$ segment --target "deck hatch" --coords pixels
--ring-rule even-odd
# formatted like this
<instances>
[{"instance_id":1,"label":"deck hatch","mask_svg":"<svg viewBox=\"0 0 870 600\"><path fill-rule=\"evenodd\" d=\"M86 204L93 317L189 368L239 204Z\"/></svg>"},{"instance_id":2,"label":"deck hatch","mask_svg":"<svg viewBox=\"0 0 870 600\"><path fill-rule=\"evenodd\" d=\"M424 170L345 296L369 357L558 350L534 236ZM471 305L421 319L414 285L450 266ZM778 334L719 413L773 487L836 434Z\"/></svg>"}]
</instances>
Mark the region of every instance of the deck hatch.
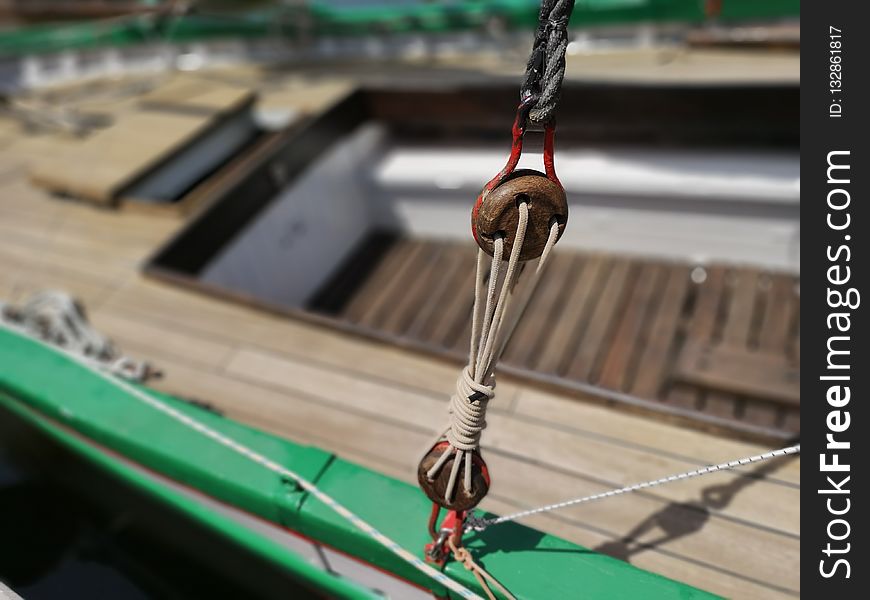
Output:
<instances>
[{"instance_id":1,"label":"deck hatch","mask_svg":"<svg viewBox=\"0 0 870 600\"><path fill-rule=\"evenodd\" d=\"M797 230L799 208L791 170L797 151L797 88L765 86L720 89L574 84L565 88L558 140L569 163L585 169L583 146L594 142L631 165L632 152L674 153L672 163L687 161L702 139L723 184L700 192L670 188L660 177L660 192L603 190L582 194L593 221L576 223L577 240L565 239L541 286L503 361L505 371L603 401L712 429L758 438L787 438L799 432L799 397L794 379L799 370L799 285L787 261L793 239L770 234L784 258L770 259L779 250L753 247L727 236L748 235ZM415 90L358 89L306 124L271 139L225 180L208 207L152 257L145 269L149 275L269 310L461 361L466 353L474 247L466 238L468 208L476 192L473 180L450 173L430 179L398 176L395 166L417 163L425 171L429 153L472 157L475 172L489 173L491 149L501 147L514 93L500 84L484 88ZM701 240L713 249L714 258L645 247L591 248L587 240L608 223L608 216L691 229L692 223L723 228L722 239ZM731 247L767 257L769 265L750 265L753 257L734 254L728 261L714 255ZM765 165L746 182L727 176L727 170L750 168L752 162ZM775 369L775 386L753 374L763 364ZM560 324L553 336L545 335L551 317ZM749 113L727 109L736 104L755 107ZM744 163L727 161L743 152L751 154ZM468 296L451 293L455 289L469 290Z\"/></svg>"}]
</instances>

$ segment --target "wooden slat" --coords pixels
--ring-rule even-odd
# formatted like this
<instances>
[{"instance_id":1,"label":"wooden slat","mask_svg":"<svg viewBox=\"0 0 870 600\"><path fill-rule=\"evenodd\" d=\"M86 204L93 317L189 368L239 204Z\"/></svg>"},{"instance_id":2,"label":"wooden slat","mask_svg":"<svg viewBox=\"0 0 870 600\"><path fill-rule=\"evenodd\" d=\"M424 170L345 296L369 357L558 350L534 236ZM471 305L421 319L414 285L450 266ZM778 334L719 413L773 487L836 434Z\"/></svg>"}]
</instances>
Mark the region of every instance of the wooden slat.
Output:
<instances>
[{"instance_id":1,"label":"wooden slat","mask_svg":"<svg viewBox=\"0 0 870 600\"><path fill-rule=\"evenodd\" d=\"M721 334L730 318L730 309L733 296L732 269L727 269L722 274L722 284L721 295L717 300L716 307L703 317L698 332L696 339L703 339L712 340ZM701 410L715 416L731 419L736 417L736 400L733 395L725 394L715 390L699 390L701 403L696 405ZM687 338L688 345L692 338Z\"/></svg>"},{"instance_id":2,"label":"wooden slat","mask_svg":"<svg viewBox=\"0 0 870 600\"><path fill-rule=\"evenodd\" d=\"M24 229L17 227L10 221L0 222L0 236L4 244L32 248L35 252L57 252L68 256L72 255L91 260L99 258L109 259L105 262L114 262L126 265L134 264L153 247L154 241L146 242L142 240L118 241L100 236L84 237L78 234L52 228L51 232Z\"/></svg>"},{"instance_id":3,"label":"wooden slat","mask_svg":"<svg viewBox=\"0 0 870 600\"><path fill-rule=\"evenodd\" d=\"M574 352L577 344L583 332L588 315L591 311L597 298L596 287L601 277L609 271L611 264L599 255L593 255L582 262L580 271L568 293L568 297L573 299L561 308L561 312L553 315L554 320L559 323L559 327L555 328L542 349L537 361L532 364L533 368L549 373L560 371L567 366L567 362Z\"/></svg>"},{"instance_id":4,"label":"wooden slat","mask_svg":"<svg viewBox=\"0 0 870 600\"><path fill-rule=\"evenodd\" d=\"M617 259L608 275L607 281L592 313L587 327L581 339L577 340L578 345L577 350L566 371L566 376L583 381L587 381L596 366L597 359L604 352L603 347L606 338L610 333L614 323L619 316L622 298L630 292L630 278L632 267L628 260Z\"/></svg>"},{"instance_id":5,"label":"wooden slat","mask_svg":"<svg viewBox=\"0 0 870 600\"><path fill-rule=\"evenodd\" d=\"M690 284L689 268L681 266L670 266L668 270L664 289L661 295L648 338L636 370L636 375L631 391L634 395L646 398L658 397L662 386L668 376L672 349L677 340L677 330L685 301L685 295Z\"/></svg>"},{"instance_id":6,"label":"wooden slat","mask_svg":"<svg viewBox=\"0 0 870 600\"><path fill-rule=\"evenodd\" d=\"M722 343L747 349L754 315L758 290L759 274L758 270L730 269L727 281L729 292L724 310L724 320L720 322ZM745 403L742 398L733 393L715 387L705 391L703 408L705 412L720 417L732 419L740 418Z\"/></svg>"},{"instance_id":7,"label":"wooden slat","mask_svg":"<svg viewBox=\"0 0 870 600\"><path fill-rule=\"evenodd\" d=\"M662 454L685 461L689 464L708 465L758 453L765 450L765 446L719 436L713 437L701 431L654 421L642 416L622 412L619 419L614 418L614 412L608 408L580 402L575 402L563 395L524 387L520 391L516 404L516 414L521 418L537 421L598 439L607 439L618 445L627 445L656 455ZM800 482L800 470L788 462L771 478L788 485L798 486ZM626 436L625 431L631 431L630 436Z\"/></svg>"},{"instance_id":8,"label":"wooden slat","mask_svg":"<svg viewBox=\"0 0 870 600\"><path fill-rule=\"evenodd\" d=\"M786 412L783 418L782 426L784 430L794 433L800 433L800 411L798 410Z\"/></svg>"},{"instance_id":9,"label":"wooden slat","mask_svg":"<svg viewBox=\"0 0 870 600\"><path fill-rule=\"evenodd\" d=\"M418 269L423 268L427 263L431 246L424 242L418 241L412 245L405 259L398 267L387 282L375 297L360 321L361 326L379 329L383 323L392 313L408 285L414 281L414 276Z\"/></svg>"},{"instance_id":10,"label":"wooden slat","mask_svg":"<svg viewBox=\"0 0 870 600\"><path fill-rule=\"evenodd\" d=\"M128 279L136 273L131 266L118 265L106 260L105 267L101 264L99 269L94 268L95 262L90 258L83 259L72 254L52 251L48 247L36 250L15 243L3 243L0 239L0 262L4 263L17 270L23 270L46 275L62 270L71 277L96 284L113 284Z\"/></svg>"},{"instance_id":11,"label":"wooden slat","mask_svg":"<svg viewBox=\"0 0 870 600\"><path fill-rule=\"evenodd\" d=\"M384 256L376 268L374 274L369 277L361 289L353 297L343 312L343 316L352 322L357 323L361 322L383 291L384 287L388 285L395 273L409 257L415 245L412 241L405 239L399 239L391 251Z\"/></svg>"},{"instance_id":12,"label":"wooden slat","mask_svg":"<svg viewBox=\"0 0 870 600\"><path fill-rule=\"evenodd\" d=\"M453 341L454 336L458 336L460 323L464 323L467 316L470 312L473 302L474 265L476 260L476 252L463 253L459 265L454 271L447 289L450 290L439 305L439 311L433 315L422 329L420 339L434 347L450 345Z\"/></svg>"},{"instance_id":13,"label":"wooden slat","mask_svg":"<svg viewBox=\"0 0 870 600\"><path fill-rule=\"evenodd\" d=\"M731 273L736 279L733 285L729 306L727 310L727 317L723 329L723 342L737 346L746 346L749 340L756 306L756 300L759 292L758 288L760 275L759 271L752 269L734 269Z\"/></svg>"},{"instance_id":14,"label":"wooden slat","mask_svg":"<svg viewBox=\"0 0 870 600\"><path fill-rule=\"evenodd\" d=\"M97 132L81 143L47 159L37 160L30 170L31 180L37 185L54 192L66 194L103 204L113 202L121 190L156 166L168 156L186 146L216 124L217 120L234 111L245 110L254 98L253 92L238 89L195 86L187 84L193 90L178 93L173 105L179 107L187 106L190 110L141 111L126 115L110 128ZM158 100L146 100L145 104L162 102ZM159 96L160 90L151 95Z\"/></svg>"},{"instance_id":15,"label":"wooden slat","mask_svg":"<svg viewBox=\"0 0 870 600\"><path fill-rule=\"evenodd\" d=\"M725 287L726 269L721 266L712 266L706 269L706 277L702 283L696 285L695 292L696 296L693 311L687 326L686 337L687 342L696 341L708 341L712 338L719 315L719 309L725 293ZM667 393L666 400L673 405L690 408L696 408L702 399L698 390L684 386L672 385Z\"/></svg>"},{"instance_id":16,"label":"wooden slat","mask_svg":"<svg viewBox=\"0 0 870 600\"><path fill-rule=\"evenodd\" d=\"M790 365L782 354L777 354L758 352L749 352L722 344L711 345L693 341L684 347L676 367L674 377L679 380L701 386L734 394L755 397L799 406L800 398L799 371Z\"/></svg>"},{"instance_id":17,"label":"wooden slat","mask_svg":"<svg viewBox=\"0 0 870 600\"><path fill-rule=\"evenodd\" d=\"M392 301L390 294L392 290L400 288L399 278L408 271L416 257L422 250L420 244L411 240L401 240L389 253L385 259L379 264L375 273L366 283L361 292L355 296L345 314L354 322L371 327L378 319L384 305Z\"/></svg>"},{"instance_id":18,"label":"wooden slat","mask_svg":"<svg viewBox=\"0 0 870 600\"><path fill-rule=\"evenodd\" d=\"M442 275L442 256L445 250L443 244L427 244L420 261L413 269L409 269L404 281L398 282L401 286L395 297L395 302L378 328L386 332L397 335L402 334L410 324L421 305L425 303L432 290L433 283L437 282Z\"/></svg>"},{"instance_id":19,"label":"wooden slat","mask_svg":"<svg viewBox=\"0 0 870 600\"><path fill-rule=\"evenodd\" d=\"M218 369L230 356L235 347L232 342L212 339L193 338L185 332L181 332L170 327L143 326L141 321L130 317L125 311L116 309L105 309L96 312L91 316L91 320L96 328L118 344L122 349L132 343L140 347L147 347L158 353L174 357L180 357L195 364L201 364ZM171 369L175 361L154 365L162 370Z\"/></svg>"},{"instance_id":20,"label":"wooden slat","mask_svg":"<svg viewBox=\"0 0 870 600\"><path fill-rule=\"evenodd\" d=\"M718 318L718 313L725 287L726 268L719 266L712 266L706 269L706 278L699 286L698 295L691 320L689 324L687 334L689 338L705 341L712 338Z\"/></svg>"},{"instance_id":21,"label":"wooden slat","mask_svg":"<svg viewBox=\"0 0 870 600\"><path fill-rule=\"evenodd\" d=\"M0 265L0 280L7 291L0 299L13 303L21 303L36 293L48 290L62 290L72 294L75 298L80 300L88 307L94 308L100 306L108 297L111 292L111 286L102 284L96 284L84 279L80 279L70 275L64 270L57 270L38 272L23 270L11 269Z\"/></svg>"},{"instance_id":22,"label":"wooden slat","mask_svg":"<svg viewBox=\"0 0 870 600\"><path fill-rule=\"evenodd\" d=\"M432 324L456 291L452 286L456 279L465 275L463 270L469 268L470 263L467 259L473 254L471 247L463 244L451 244L444 253L440 266L440 271L435 279L432 291L419 305L406 331L406 335L413 339L428 339Z\"/></svg>"},{"instance_id":23,"label":"wooden slat","mask_svg":"<svg viewBox=\"0 0 870 600\"><path fill-rule=\"evenodd\" d=\"M410 389L422 389L441 398L446 397L452 388L456 373L454 366L432 361L395 348L379 346L376 352L372 352L372 344L359 339L274 316L268 318L259 312L175 289L148 283L140 283L119 291L105 306L104 310L122 313L139 321L140 326L180 331L192 340L205 339L237 344L315 361L332 368L355 373L359 376L393 380ZM227 329L226 322L232 322L237 326Z\"/></svg>"},{"instance_id":24,"label":"wooden slat","mask_svg":"<svg viewBox=\"0 0 870 600\"><path fill-rule=\"evenodd\" d=\"M752 353L757 343L755 331L767 305L768 277L755 270L712 267L707 282L692 287L688 266L621 258L622 270L594 268L597 257L571 253L557 253L517 327L502 363L523 370L532 370L543 361L554 361L571 344L577 345L557 374L578 381L654 399L666 393L666 402L738 421L743 420L774 429L784 419L781 410L769 402L772 387L753 387L756 376L751 373L741 391L756 390L758 395L739 395L721 385L703 385L700 379L686 374L693 371L693 357L685 358L678 377L673 372L682 344L692 344L697 337L714 344L721 335L740 342L744 354ZM450 304L444 293L463 277L448 252L449 244L420 241L413 244L428 246L410 263L402 262L389 278L382 271L374 275L376 295L365 310L376 315L369 326L456 357L465 356L470 334L470 298L452 305L457 312L448 311L450 325L435 339L420 334L442 297ZM698 295L686 332L682 330L682 314L689 293ZM579 305L571 300L579 294L583 299ZM428 331L445 326L432 324ZM583 269L588 260L592 270Z\"/></svg>"},{"instance_id":25,"label":"wooden slat","mask_svg":"<svg viewBox=\"0 0 870 600\"><path fill-rule=\"evenodd\" d=\"M614 334L599 377L591 381L609 388L620 390L624 389L629 376L628 370L633 356L643 350L640 337L662 273L662 267L655 264L641 265L637 281L626 308L620 317L619 324Z\"/></svg>"},{"instance_id":26,"label":"wooden slat","mask_svg":"<svg viewBox=\"0 0 870 600\"><path fill-rule=\"evenodd\" d=\"M526 367L539 352L539 348L544 344L557 326L554 317L559 305L564 304L566 291L571 280L572 271L575 267L576 258L569 253L554 253L551 261L539 282L539 286L531 298L529 304L516 328L503 357L505 363Z\"/></svg>"},{"instance_id":27,"label":"wooden slat","mask_svg":"<svg viewBox=\"0 0 870 600\"><path fill-rule=\"evenodd\" d=\"M162 86L142 96L139 100L138 104L142 109L214 116L234 111L240 107L249 104L253 99L254 95L252 91L248 89L198 81L185 81L175 85Z\"/></svg>"},{"instance_id":28,"label":"wooden slat","mask_svg":"<svg viewBox=\"0 0 870 600\"><path fill-rule=\"evenodd\" d=\"M759 351L780 355L788 361L795 371L799 372L799 361L788 358L788 350L791 321L796 301L796 282L794 277L781 274L768 275L764 307L760 322L753 332ZM791 407L765 402L749 402L745 409L744 418L752 422L773 427L782 427L787 413L799 411L799 388L798 396L790 398L797 403Z\"/></svg>"}]
</instances>

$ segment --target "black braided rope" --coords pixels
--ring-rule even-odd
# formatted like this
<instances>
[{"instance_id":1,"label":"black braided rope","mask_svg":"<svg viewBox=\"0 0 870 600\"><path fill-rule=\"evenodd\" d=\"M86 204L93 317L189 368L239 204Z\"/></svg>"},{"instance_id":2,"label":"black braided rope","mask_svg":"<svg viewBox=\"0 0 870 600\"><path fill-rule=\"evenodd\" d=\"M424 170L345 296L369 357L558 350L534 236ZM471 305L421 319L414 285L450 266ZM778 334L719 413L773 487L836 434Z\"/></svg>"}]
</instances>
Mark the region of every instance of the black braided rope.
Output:
<instances>
[{"instance_id":1,"label":"black braided rope","mask_svg":"<svg viewBox=\"0 0 870 600\"><path fill-rule=\"evenodd\" d=\"M521 100L533 95L537 100L529 114L529 118L532 122L544 124L552 120L558 102L565 71L565 54L568 42L567 26L576 0L542 0L539 16L539 22L520 93Z\"/></svg>"}]
</instances>

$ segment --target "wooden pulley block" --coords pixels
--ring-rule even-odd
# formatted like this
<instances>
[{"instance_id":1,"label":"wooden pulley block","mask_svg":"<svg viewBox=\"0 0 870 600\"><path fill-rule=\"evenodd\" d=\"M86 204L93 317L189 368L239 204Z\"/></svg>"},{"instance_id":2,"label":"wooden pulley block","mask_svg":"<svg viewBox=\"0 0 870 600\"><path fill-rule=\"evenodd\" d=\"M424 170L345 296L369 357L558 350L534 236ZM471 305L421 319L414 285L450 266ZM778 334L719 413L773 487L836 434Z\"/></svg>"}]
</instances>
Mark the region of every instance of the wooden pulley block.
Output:
<instances>
[{"instance_id":1,"label":"wooden pulley block","mask_svg":"<svg viewBox=\"0 0 870 600\"><path fill-rule=\"evenodd\" d=\"M555 220L559 226L559 238L564 231L568 214L567 196L561 185L547 177L544 173L529 169L515 170L488 193L484 191L472 214L472 229L478 245L488 254L492 256L494 252L494 241L497 235L504 235L504 260L510 256L519 220L519 204L527 201L529 209L529 219L520 258L523 262L541 256L549 236L551 225Z\"/></svg>"},{"instance_id":2,"label":"wooden pulley block","mask_svg":"<svg viewBox=\"0 0 870 600\"><path fill-rule=\"evenodd\" d=\"M447 459L433 479L428 478L428 472L436 463L449 446L446 441L435 445L421 461L418 467L418 481L421 488L429 499L443 508L455 511L465 511L471 509L481 502L488 492L490 481L488 470L485 462L477 450L472 452L472 490L466 490L463 482L465 465L460 465L453 491L453 497L449 502L445 499L445 495L456 454Z\"/></svg>"}]
</instances>

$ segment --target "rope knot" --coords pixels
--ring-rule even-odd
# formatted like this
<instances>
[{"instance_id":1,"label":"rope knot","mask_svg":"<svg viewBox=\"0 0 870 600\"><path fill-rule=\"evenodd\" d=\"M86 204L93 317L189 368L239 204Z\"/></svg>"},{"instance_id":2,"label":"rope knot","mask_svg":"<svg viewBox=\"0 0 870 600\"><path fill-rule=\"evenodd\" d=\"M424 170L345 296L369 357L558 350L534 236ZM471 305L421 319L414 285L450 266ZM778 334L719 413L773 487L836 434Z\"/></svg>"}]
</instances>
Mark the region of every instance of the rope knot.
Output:
<instances>
[{"instance_id":1,"label":"rope knot","mask_svg":"<svg viewBox=\"0 0 870 600\"><path fill-rule=\"evenodd\" d=\"M470 571L475 570L476 565L471 555L467 549L463 547L458 547L454 546L454 557L456 561L462 563L465 568Z\"/></svg>"},{"instance_id":2,"label":"rope knot","mask_svg":"<svg viewBox=\"0 0 870 600\"><path fill-rule=\"evenodd\" d=\"M494 383L490 385L476 381L471 373L471 368L468 364L461 372L456 383L456 393L452 396L448 411L452 416L450 427L447 433L447 439L454 448L461 450L475 450L478 446L481 433L486 426L485 416L488 402L495 396ZM489 377L490 382L494 379Z\"/></svg>"}]
</instances>

